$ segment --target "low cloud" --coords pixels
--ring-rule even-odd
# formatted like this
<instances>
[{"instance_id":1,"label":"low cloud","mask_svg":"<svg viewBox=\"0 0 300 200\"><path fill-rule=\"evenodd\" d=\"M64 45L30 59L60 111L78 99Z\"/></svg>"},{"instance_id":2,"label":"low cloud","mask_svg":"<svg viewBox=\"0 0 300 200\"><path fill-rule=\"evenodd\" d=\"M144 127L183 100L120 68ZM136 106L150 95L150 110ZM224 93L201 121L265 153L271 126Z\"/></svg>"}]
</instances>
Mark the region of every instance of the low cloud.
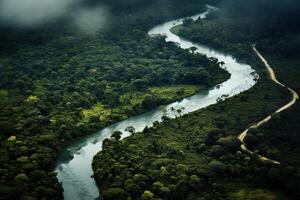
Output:
<instances>
[{"instance_id":1,"label":"low cloud","mask_svg":"<svg viewBox=\"0 0 300 200\"><path fill-rule=\"evenodd\" d=\"M101 30L106 24L108 13L107 9L103 6L93 7L85 7L83 4L85 0L0 0L0 23L5 26L22 27L26 27L30 28L34 27L57 20L63 17L69 17L70 23L73 23L78 30L81 32L89 34L91 33L95 33Z\"/></svg>"},{"instance_id":2,"label":"low cloud","mask_svg":"<svg viewBox=\"0 0 300 200\"><path fill-rule=\"evenodd\" d=\"M72 8L79 0L0 0L0 16L2 23L11 25L20 26L36 26L63 16L71 10Z\"/></svg>"},{"instance_id":3,"label":"low cloud","mask_svg":"<svg viewBox=\"0 0 300 200\"><path fill-rule=\"evenodd\" d=\"M73 16L74 23L78 30L84 33L91 34L97 33L98 32L103 29L107 26L107 19L109 14L107 10L103 7L98 7L94 8L82 8L76 12Z\"/></svg>"}]
</instances>

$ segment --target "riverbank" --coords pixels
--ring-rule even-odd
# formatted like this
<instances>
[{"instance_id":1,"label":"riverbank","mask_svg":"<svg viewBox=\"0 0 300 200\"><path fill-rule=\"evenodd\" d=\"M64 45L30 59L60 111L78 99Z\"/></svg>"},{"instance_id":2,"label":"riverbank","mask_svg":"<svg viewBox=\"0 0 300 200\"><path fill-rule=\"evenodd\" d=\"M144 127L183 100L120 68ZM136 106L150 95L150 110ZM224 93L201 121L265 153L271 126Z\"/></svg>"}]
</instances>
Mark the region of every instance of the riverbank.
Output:
<instances>
[{"instance_id":1,"label":"riverbank","mask_svg":"<svg viewBox=\"0 0 300 200\"><path fill-rule=\"evenodd\" d=\"M248 65L241 63L237 63L232 57L202 46L197 45L197 54L191 54L188 49L194 45L180 40L180 44L186 53L187 51L189 56L212 57L209 60L219 64L231 74L230 79L205 91L199 93L191 97L183 99L182 101L175 102L163 107L160 107L151 111L128 119L109 126L69 147L66 154L74 155L65 161L61 160L57 165L58 178L63 182L64 194L66 198L75 199L86 197L91 198L98 198L99 192L94 182L90 177L93 173L91 167L93 157L98 151L102 149L102 146L112 135L118 139L130 136L134 131L141 132L146 128L158 123L165 119L177 117L200 109L216 103L220 100L226 97L231 97L252 87L256 82L256 75L253 69ZM179 38L173 38L169 30L173 23L181 23L176 20L165 23L161 26L159 25L149 31L149 35L161 34L165 33L171 36L166 38L167 41L172 38L172 44L178 43ZM196 73L189 70L185 72L196 78L189 80L202 81L204 76L198 76ZM186 54L181 61L190 63L192 68L198 66L197 62L191 62ZM211 70L216 70L215 66L209 65ZM199 15L205 17L206 12ZM118 131L124 133L120 136ZM222 64L223 63L231 64L230 65Z\"/></svg>"},{"instance_id":2,"label":"riverbank","mask_svg":"<svg viewBox=\"0 0 300 200\"><path fill-rule=\"evenodd\" d=\"M230 15L226 17L223 16L220 18L217 13L212 15L210 20L205 20L193 23L185 27L177 27L177 31L184 35L194 33L193 38L197 41L202 41L217 48L224 49L229 52L238 52L236 56L241 56L245 54L243 47L247 46L257 40L256 45L274 70L279 81L299 94L299 52L300 46L297 40L297 30L291 29L286 24L290 23L292 27L295 22L293 17L290 22L280 18L266 18L263 23L267 24L265 32L261 32L262 27L256 26L257 19L241 16L237 18ZM272 120L265 124L260 128L250 131L249 137L244 139L246 139L246 143L251 150L260 155L264 155L273 160L279 161L282 164L272 171L278 175L269 175L270 180L266 184L277 189L275 182L282 186L282 190L294 197L299 199L299 186L300 180L298 176L294 176L290 179L286 178L290 168L297 175L300 167L297 157L299 157L299 150L296 144L299 143L299 123L297 123L299 114L299 103L297 103L284 112L276 116L272 116ZM290 101L290 93L286 93L287 101L280 106ZM282 30L275 35L273 29ZM264 92L269 94L268 89ZM273 27L271 24L277 24ZM180 29L184 29L181 33Z\"/></svg>"},{"instance_id":3,"label":"riverbank","mask_svg":"<svg viewBox=\"0 0 300 200\"><path fill-rule=\"evenodd\" d=\"M250 123L264 115L268 112L272 112L277 106L281 105L284 98L274 103L273 98L277 97L276 90L272 89L273 84L263 84L258 83L254 88L238 96L196 112L187 115L177 119L165 122L152 129L134 135L123 141L118 142L114 142L108 145L94 158L93 167L98 184L105 192L105 189L119 187L131 191L129 186L124 188L120 184L123 182L114 182L124 180L128 173L134 175L142 174L145 180L146 188L154 194L167 199L170 194L180 195L177 198L187 198L187 193L190 194L189 198L194 198L200 194L208 199L217 197L214 195L226 195L222 190L222 186L213 184L220 179L227 179L230 177L240 177L246 172L248 181L257 177L251 175L252 168L258 168L258 173L262 175L267 172L263 171L264 164L256 162L255 158L251 159L248 155L238 151L238 147L229 147L237 142L234 139L240 131ZM180 184L185 184L186 190L181 195L173 192L183 186ZM265 98L264 92L267 88L273 96L269 98ZM155 187L154 182L159 182L158 189ZM192 182L192 178L196 178L196 183ZM182 176L184 183L179 182ZM141 183L132 180L136 185ZM214 189L213 195L210 189ZM127 180L129 185L131 180ZM197 190L191 189L197 187Z\"/></svg>"},{"instance_id":4,"label":"riverbank","mask_svg":"<svg viewBox=\"0 0 300 200\"><path fill-rule=\"evenodd\" d=\"M129 196L136 198L149 196L167 199L194 199L200 196L205 199L217 199L229 195L219 183L225 179L233 183L239 179L246 182L258 183L257 175L264 180L269 172L270 168L266 169L267 163L262 163L250 155L240 151L240 144L237 135L252 122L267 114L272 112L286 101L286 91L272 83L268 76L264 67L256 57L249 46L242 51L248 56L244 58L259 72L260 78L255 86L249 90L219 103L181 117L174 120L168 120L154 127L135 134L121 141L109 140L105 142L104 149L95 156L93 166L95 178L105 197L112 197L117 194L120 199ZM277 196L274 192L274 199L282 199L281 195ZM269 187L268 191L272 193L273 188ZM247 173L247 177L242 176ZM265 187L260 185L256 187Z\"/></svg>"},{"instance_id":5,"label":"riverbank","mask_svg":"<svg viewBox=\"0 0 300 200\"><path fill-rule=\"evenodd\" d=\"M5 199L63 199L62 187L53 171L59 154L66 146L106 125L110 124L131 116L140 109L144 111L153 108L153 100L144 89L156 87L155 93L162 93L157 87L173 86L178 84L203 85L198 83L185 82L190 78L181 73L187 66L190 71L189 62L181 63L181 57L188 56L190 61L206 66L215 65L204 57L195 55L191 57L188 52L182 51L173 44L164 44L162 39L145 37L146 31L149 24L184 15L193 10L203 9L203 3L189 9L184 1L176 1L177 5L185 11L178 9L168 12L160 12L155 7L147 8L147 13L134 11L143 9L139 6L131 5L133 14L130 18L131 21L127 23L127 17L123 17L122 23L118 23L110 29L100 32L95 35L83 35L73 30L71 23L46 25L41 28L20 31L4 29L1 33L1 50L0 61L1 65L0 102L1 111L0 118L0 196ZM123 114L113 112L120 105L119 97L133 91L142 94L139 99L147 100L146 107L137 107L133 109L128 102L130 109L122 110ZM101 125L101 116L92 117L81 124L84 115L84 111L97 110L99 103L112 111L111 115ZM174 100L191 95L180 91L172 90L172 94L163 94ZM165 99L154 99L155 105L161 105ZM205 77L211 73L204 70L198 70L200 76L203 71ZM206 82L204 87L209 87L215 84ZM120 6L115 4L117 11L121 10ZM178 75L171 77L169 73ZM212 69L221 70L217 67Z\"/></svg>"}]
</instances>

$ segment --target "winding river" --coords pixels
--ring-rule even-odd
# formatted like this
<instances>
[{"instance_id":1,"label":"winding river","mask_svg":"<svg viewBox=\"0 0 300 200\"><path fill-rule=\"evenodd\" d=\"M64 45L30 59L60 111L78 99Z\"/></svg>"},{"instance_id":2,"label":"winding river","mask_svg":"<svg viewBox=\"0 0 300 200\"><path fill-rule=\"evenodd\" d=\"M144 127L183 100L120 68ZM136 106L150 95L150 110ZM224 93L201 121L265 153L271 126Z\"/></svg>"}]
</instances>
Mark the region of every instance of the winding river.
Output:
<instances>
[{"instance_id":1,"label":"winding river","mask_svg":"<svg viewBox=\"0 0 300 200\"><path fill-rule=\"evenodd\" d=\"M99 191L93 178L91 177L93 173L91 165L94 155L101 150L103 140L110 137L113 132L118 130L123 132L122 138L130 136L129 132L125 131L126 127L133 126L136 131L141 131L147 126L151 126L156 121L161 122L162 116L167 115L173 119L180 114L176 110L185 107L180 115L186 114L217 103L220 98L231 97L249 89L256 83L258 76L253 69L249 65L238 62L235 58L231 56L212 49L206 46L188 41L177 36L171 33L170 29L174 26L182 24L184 18L175 20L156 26L149 31L149 35L154 36L158 34L166 35L166 42L176 42L180 48L187 49L193 47L197 48L196 52L215 58L225 63L222 67L228 71L231 75L230 79L216 86L192 96L165 106L161 106L153 110L109 126L103 129L98 132L88 136L69 146L61 153L55 169L59 180L62 184L64 191L64 198L67 200L90 200L99 198ZM199 18L205 18L209 11L214 8L208 6L207 12L192 16L194 20Z\"/></svg>"}]
</instances>

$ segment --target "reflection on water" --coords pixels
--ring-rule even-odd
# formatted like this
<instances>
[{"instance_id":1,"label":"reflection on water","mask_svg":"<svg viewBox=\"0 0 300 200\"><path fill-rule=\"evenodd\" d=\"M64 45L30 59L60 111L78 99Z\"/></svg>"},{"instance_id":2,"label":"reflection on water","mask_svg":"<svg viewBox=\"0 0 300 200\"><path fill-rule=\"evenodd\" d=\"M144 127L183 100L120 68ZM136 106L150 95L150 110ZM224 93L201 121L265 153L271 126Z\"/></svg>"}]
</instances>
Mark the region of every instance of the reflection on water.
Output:
<instances>
[{"instance_id":1,"label":"reflection on water","mask_svg":"<svg viewBox=\"0 0 300 200\"><path fill-rule=\"evenodd\" d=\"M255 84L258 77L254 70L248 64L239 63L236 59L231 56L212 49L206 46L188 41L175 35L170 32L171 27L181 24L183 19L178 19L155 27L148 32L151 35L161 34L166 35L166 41L175 42L182 48L186 49L192 47L197 47L197 52L217 59L225 63L222 67L228 71L231 75L230 79L223 83L190 97L153 110L137 116L132 117L126 120L109 126L96 133L82 139L66 149L61 155L59 159L55 170L58 174L58 178L62 183L64 190L64 198L67 200L89 200L98 198L99 191L92 176L93 173L91 165L93 157L102 147L102 141L110 136L114 131L118 130L123 132L122 138L127 137L132 133L124 130L131 125L138 132L142 131L147 126L151 126L156 121L162 122L161 117L165 115L172 118L192 112L216 103L221 97L231 97L250 88ZM192 19L204 18L208 12L193 16Z\"/></svg>"}]
</instances>

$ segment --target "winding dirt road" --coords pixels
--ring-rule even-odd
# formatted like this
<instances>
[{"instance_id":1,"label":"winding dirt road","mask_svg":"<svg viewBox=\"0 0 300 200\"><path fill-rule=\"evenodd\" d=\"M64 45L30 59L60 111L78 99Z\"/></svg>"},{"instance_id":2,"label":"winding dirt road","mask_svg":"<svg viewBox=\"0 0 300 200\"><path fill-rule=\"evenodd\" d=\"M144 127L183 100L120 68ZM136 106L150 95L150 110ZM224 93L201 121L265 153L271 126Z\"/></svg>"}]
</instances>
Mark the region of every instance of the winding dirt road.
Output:
<instances>
[{"instance_id":1,"label":"winding dirt road","mask_svg":"<svg viewBox=\"0 0 300 200\"><path fill-rule=\"evenodd\" d=\"M245 142L244 142L249 130L257 128L271 120L273 116L287 109L296 103L296 102L299 98L299 96L295 91L278 81L274 72L274 71L268 63L266 59L262 56L256 48L254 44L252 47L254 51L258 56L260 59L264 64L265 65L271 79L273 81L277 84L289 90L292 95L292 98L290 102L281 107L272 114L268 116L251 126L240 134L238 137L238 138L242 143L241 148L251 154L255 154L253 152L246 147ZM263 156L259 155L259 159L265 161L269 161L273 163L274 164L278 165L281 163L280 162L267 158Z\"/></svg>"}]
</instances>

